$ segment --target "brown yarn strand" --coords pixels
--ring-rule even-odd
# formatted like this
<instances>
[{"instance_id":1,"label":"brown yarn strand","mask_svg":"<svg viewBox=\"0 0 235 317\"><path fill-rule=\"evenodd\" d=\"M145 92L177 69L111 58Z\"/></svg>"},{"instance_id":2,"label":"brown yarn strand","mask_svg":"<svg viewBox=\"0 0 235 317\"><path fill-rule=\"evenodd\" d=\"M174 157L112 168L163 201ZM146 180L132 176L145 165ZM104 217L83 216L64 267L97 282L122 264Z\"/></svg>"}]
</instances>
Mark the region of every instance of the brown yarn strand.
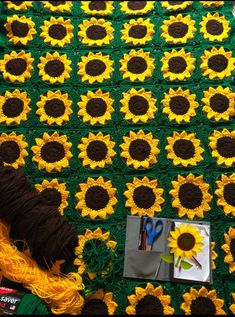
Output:
<instances>
[{"instance_id":1,"label":"brown yarn strand","mask_svg":"<svg viewBox=\"0 0 235 317\"><path fill-rule=\"evenodd\" d=\"M73 250L77 243L77 236L75 228L68 224L63 216L61 216L55 207L46 205L42 203L41 195L29 181L21 170L16 170L10 167L5 167L0 163L0 218L2 218L10 224L13 230L15 229L18 233L26 242L29 247L33 259L42 267L46 269L50 268L59 259L70 260L73 254Z\"/></svg>"}]
</instances>

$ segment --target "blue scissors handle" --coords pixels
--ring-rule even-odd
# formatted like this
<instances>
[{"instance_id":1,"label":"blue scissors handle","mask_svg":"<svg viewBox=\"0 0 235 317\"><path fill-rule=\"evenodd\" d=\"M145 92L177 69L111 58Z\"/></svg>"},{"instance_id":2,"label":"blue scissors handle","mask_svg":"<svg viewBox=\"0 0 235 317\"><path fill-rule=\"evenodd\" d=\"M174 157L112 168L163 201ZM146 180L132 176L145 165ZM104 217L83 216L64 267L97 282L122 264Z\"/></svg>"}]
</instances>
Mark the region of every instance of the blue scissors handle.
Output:
<instances>
[{"instance_id":1,"label":"blue scissors handle","mask_svg":"<svg viewBox=\"0 0 235 317\"><path fill-rule=\"evenodd\" d=\"M162 220L157 220L155 223L151 217L148 217L145 221L145 228L147 235L147 245L152 246L155 240L161 233L163 229L163 224Z\"/></svg>"}]
</instances>

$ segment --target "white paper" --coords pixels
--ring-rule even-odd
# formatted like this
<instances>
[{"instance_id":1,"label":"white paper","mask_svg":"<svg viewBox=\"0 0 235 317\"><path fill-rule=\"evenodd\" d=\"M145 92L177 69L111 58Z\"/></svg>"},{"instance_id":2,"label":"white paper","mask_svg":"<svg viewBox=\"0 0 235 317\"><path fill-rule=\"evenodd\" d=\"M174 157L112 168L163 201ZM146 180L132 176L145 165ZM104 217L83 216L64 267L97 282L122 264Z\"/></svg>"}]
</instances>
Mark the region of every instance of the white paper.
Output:
<instances>
[{"instance_id":1,"label":"white paper","mask_svg":"<svg viewBox=\"0 0 235 317\"><path fill-rule=\"evenodd\" d=\"M202 269L198 268L194 262L190 260L186 259L184 260L193 265L189 270L184 270L186 269L181 268L181 271L179 271L179 267L177 268L176 269L175 265L178 259L178 257L174 256L174 278L190 280L204 282L209 282L210 278L211 255L210 254L211 250L210 245L210 226L208 225L202 225L194 223L195 224L191 224L192 226L196 226L198 231L199 229L201 232L201 236L205 237L204 238L203 243L202 252L198 253L196 257L197 261L202 265ZM175 222L175 227L179 227L182 222Z\"/></svg>"}]
</instances>

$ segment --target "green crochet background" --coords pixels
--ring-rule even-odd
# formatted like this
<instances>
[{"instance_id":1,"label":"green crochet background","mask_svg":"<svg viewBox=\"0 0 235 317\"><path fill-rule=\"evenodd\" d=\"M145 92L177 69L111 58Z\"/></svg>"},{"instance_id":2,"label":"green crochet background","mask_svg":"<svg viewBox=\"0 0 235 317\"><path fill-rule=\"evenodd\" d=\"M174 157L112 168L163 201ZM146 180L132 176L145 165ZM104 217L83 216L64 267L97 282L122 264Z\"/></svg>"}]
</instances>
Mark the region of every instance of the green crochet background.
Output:
<instances>
[{"instance_id":1,"label":"green crochet background","mask_svg":"<svg viewBox=\"0 0 235 317\"><path fill-rule=\"evenodd\" d=\"M129 52L132 47L122 42L120 30L125 22L134 17L121 13L119 0L114 2L115 9L113 14L103 17L112 23L115 30L115 37L112 43L104 47L87 47L81 43L77 35L78 25L90 17L83 12L80 7L80 1L74 2L70 13L49 12L38 0L28 11L15 11L7 9L6 3L0 2L0 59L3 59L4 54L23 49L27 52L31 52L34 58L34 70L31 79L22 84L18 83L13 84L4 80L0 76L0 93L17 88L27 92L31 99L31 110L27 120L18 125L7 126L2 124L0 128L0 132L7 132L16 131L24 135L27 142L29 155L26 159L25 172L34 184L41 183L43 179L51 179L56 178L66 183L69 194L69 205L65 212L65 216L69 223L76 225L78 234L82 234L86 228L93 229L100 228L110 231L112 240L117 241L117 246L113 260L112 270L103 278L91 281L85 274L83 280L87 291L94 291L100 288L113 292L115 300L118 304L117 313L122 315L128 305L127 296L133 292L136 285L145 285L147 281L122 279L123 271L126 217L130 212L125 206L125 184L135 176L146 176L156 178L164 189L164 203L160 215L164 217L177 218L177 214L171 207L171 197L169 193L171 186L171 181L178 175L193 173L204 175L205 181L210 184L210 192L213 196L211 211L207 212L204 220L211 221L212 235L212 240L216 242L216 251L219 255L216 261L216 269L213 273L214 284L210 286L218 290L218 296L226 301L224 308L229 314L229 307L232 301L231 293L235 291L235 274L229 274L228 267L224 262L224 253L220 246L224 243L223 235L229 226L235 226L235 222L233 216L226 216L221 208L217 204L217 199L214 193L216 188L216 179L223 173L235 171L235 169L219 167L211 155L208 137L215 129L226 128L235 129L235 117L227 122L214 123L208 119L202 109L202 101L203 91L210 87L222 85L234 89L233 77L228 78L222 81L210 80L202 76L200 69L200 58L204 50L215 45L225 47L234 52L234 35L231 31L230 38L221 43L210 42L205 40L199 31L199 24L203 16L209 12L219 12L227 17L233 30L235 22L232 13L232 1L228 1L220 8L207 8L202 6L199 1L194 1L193 5L187 8L184 13L189 14L196 22L197 34L185 45L168 45L160 36L160 24L171 14L175 15L180 12L170 12L163 9L160 2L155 1L155 9L143 17L149 17L155 26L155 34L150 42L143 47L145 51L149 51L154 58L156 67L152 77L143 82L132 82L122 79L119 62L125 52ZM89 177L96 177L100 175L111 180L117 191L118 202L115 208L115 213L106 219L93 221L88 218L82 218L75 208L76 202L75 195L78 189L78 185ZM33 154L30 149L34 145L36 137L40 137L46 131L57 131L68 136L73 145L72 151L73 157L70 161L70 165L60 173L47 173L39 169L32 159ZM159 140L160 153L158 157L158 163L149 169L139 171L127 167L120 156L120 146L123 137L128 131L141 129L152 132ZM115 149L117 153L111 166L93 171L83 167L79 159L77 146L80 142L81 137L86 136L89 131L96 132L101 131L111 135L116 144ZM205 150L204 155L204 161L195 167L182 168L173 166L172 162L168 160L165 148L167 142L166 138L174 131L184 131L195 132ZM149 89L157 100L157 112L154 119L145 124L131 124L125 121L120 111L120 100L123 93L132 87ZM114 100L114 113L111 120L106 125L93 126L84 123L77 115L78 110L77 103L80 99L80 95L85 93L89 90L95 90L99 88L109 92ZM197 110L197 116L188 124L178 125L173 123L163 114L161 101L166 91L171 87L178 87L189 88L191 92L196 94L197 100L200 106ZM49 126L41 122L36 114L37 107L36 102L40 99L40 95L48 91L59 89L68 93L70 98L73 102L72 107L73 113L70 117L70 121L62 126ZM196 59L196 70L188 81L172 83L163 79L160 59L165 51L174 48L179 48L182 46L188 49ZM115 69L110 80L106 80L101 84L90 84L81 82L77 74L77 63L82 55L86 55L89 51L104 52L110 55L115 64ZM46 53L56 51L67 54L72 63L71 77L62 85L51 85L42 81L38 74L39 57ZM40 25L51 16L70 18L74 26L74 38L71 43L63 48L55 48L44 43L40 36ZM14 46L8 40L4 26L7 17L15 14L32 17L37 31L33 41L25 47ZM169 283L160 283L167 289L172 298L172 304L176 314L182 314L180 307L183 292L192 285ZM71 263L67 263L63 266L64 272L76 271L76 267ZM133 49L140 49L139 45ZM150 281L155 285L159 283Z\"/></svg>"}]
</instances>

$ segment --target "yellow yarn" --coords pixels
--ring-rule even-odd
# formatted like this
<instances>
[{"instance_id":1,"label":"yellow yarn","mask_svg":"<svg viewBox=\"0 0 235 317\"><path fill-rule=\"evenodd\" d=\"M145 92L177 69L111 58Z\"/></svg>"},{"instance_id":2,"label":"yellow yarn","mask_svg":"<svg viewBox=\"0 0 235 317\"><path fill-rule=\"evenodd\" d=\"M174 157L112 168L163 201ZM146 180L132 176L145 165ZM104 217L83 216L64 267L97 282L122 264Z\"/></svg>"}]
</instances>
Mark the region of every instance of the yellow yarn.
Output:
<instances>
[{"instance_id":1,"label":"yellow yarn","mask_svg":"<svg viewBox=\"0 0 235 317\"><path fill-rule=\"evenodd\" d=\"M26 288L50 305L52 313L57 314L78 314L83 306L84 300L82 296L78 292L85 288L82 282L81 276L72 272L65 276L54 275L50 272L42 271L37 265L35 261L26 254L17 250L17 249L12 243L9 236L9 228L4 222L0 221L0 270L5 277L14 282L23 283Z\"/></svg>"}]
</instances>

